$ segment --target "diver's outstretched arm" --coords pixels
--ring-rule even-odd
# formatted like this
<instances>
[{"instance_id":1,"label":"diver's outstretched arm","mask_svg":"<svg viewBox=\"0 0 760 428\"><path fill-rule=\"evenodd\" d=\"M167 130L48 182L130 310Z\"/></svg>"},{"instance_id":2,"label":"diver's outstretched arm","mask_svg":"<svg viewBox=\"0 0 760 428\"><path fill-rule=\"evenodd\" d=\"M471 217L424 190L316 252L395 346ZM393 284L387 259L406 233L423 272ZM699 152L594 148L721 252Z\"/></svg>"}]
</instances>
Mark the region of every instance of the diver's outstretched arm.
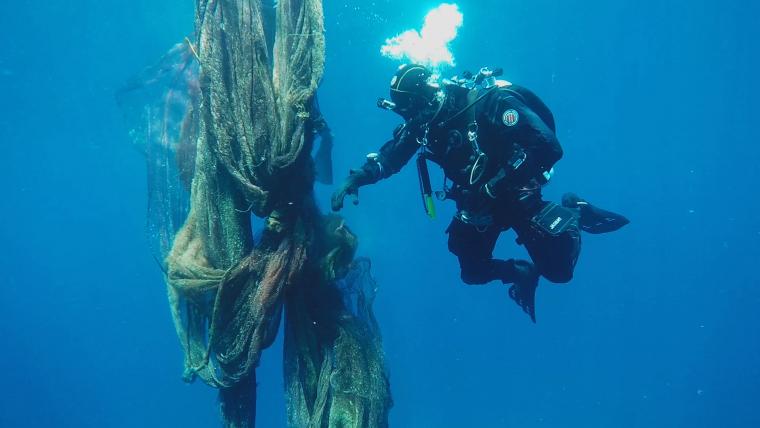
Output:
<instances>
[{"instance_id":1,"label":"diver's outstretched arm","mask_svg":"<svg viewBox=\"0 0 760 428\"><path fill-rule=\"evenodd\" d=\"M419 148L416 138L416 134L408 131L404 125L396 128L393 139L387 142L380 148L379 153L368 154L366 163L359 169L351 170L349 175L332 197L331 203L333 211L339 211L343 206L343 201L347 195L355 195L354 204L358 204L358 188L365 185L373 184L398 172L405 166Z\"/></svg>"}]
</instances>

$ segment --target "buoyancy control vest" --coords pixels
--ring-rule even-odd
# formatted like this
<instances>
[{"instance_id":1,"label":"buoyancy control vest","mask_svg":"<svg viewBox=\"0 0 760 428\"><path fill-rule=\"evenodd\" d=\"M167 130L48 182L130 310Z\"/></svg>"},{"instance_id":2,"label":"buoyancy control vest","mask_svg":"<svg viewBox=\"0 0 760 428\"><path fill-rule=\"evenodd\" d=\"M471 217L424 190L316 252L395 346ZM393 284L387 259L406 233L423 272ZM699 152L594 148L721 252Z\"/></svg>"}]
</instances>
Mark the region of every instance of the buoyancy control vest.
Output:
<instances>
[{"instance_id":1,"label":"buoyancy control vest","mask_svg":"<svg viewBox=\"0 0 760 428\"><path fill-rule=\"evenodd\" d=\"M482 102L498 93L509 93L535 112L551 130L555 132L555 122L552 113L542 100L531 91L526 88L503 81L492 80L491 85L478 85L448 84L445 110L454 112L442 119L434 118L425 133L417 163L424 205L427 213L433 218L432 193L426 162L427 158L441 166L447 179L451 180L456 185L450 189L444 182L444 192L438 192L440 198L457 199L457 194L463 191L474 191L493 176L500 167L496 157L504 158L503 152L489 160L489 156L496 146L491 140L482 148L480 140L480 126L477 119L482 112ZM512 151L511 147L502 147L496 151Z\"/></svg>"}]
</instances>

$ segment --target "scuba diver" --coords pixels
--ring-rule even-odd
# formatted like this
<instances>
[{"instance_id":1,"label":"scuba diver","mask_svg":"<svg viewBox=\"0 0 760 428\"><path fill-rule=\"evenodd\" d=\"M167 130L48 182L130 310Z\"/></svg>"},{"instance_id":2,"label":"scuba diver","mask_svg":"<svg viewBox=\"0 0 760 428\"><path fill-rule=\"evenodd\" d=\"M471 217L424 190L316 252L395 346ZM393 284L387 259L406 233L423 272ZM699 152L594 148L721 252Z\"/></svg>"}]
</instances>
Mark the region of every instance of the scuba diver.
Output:
<instances>
[{"instance_id":1,"label":"scuba diver","mask_svg":"<svg viewBox=\"0 0 760 428\"><path fill-rule=\"evenodd\" d=\"M353 195L357 205L359 187L375 183L396 173L418 152L417 163L425 211L433 218L435 214L427 161L432 161L442 167L445 177L444 190L435 194L440 199L451 199L456 202L457 212L447 230L449 251L458 257L463 282L472 285L498 280L510 285L509 296L535 321L535 293L540 275L555 283L566 283L571 280L580 251L582 230L591 233L604 233L616 230L629 222L625 217L596 207L574 194L566 194L561 204L543 201L541 189L551 178L554 165L564 154L556 136L554 118L548 107L529 89L496 79L502 71L484 68L476 75L469 73L438 83L431 70L421 65L407 64L399 68L390 83L390 100L380 99L377 106L398 113L405 121L393 131L393 138L381 147L378 153L370 153L363 167L353 171L332 197L332 210L341 210L346 196ZM492 254L499 235L510 228L517 232L517 243L525 246L532 260L495 259Z\"/></svg>"}]
</instances>

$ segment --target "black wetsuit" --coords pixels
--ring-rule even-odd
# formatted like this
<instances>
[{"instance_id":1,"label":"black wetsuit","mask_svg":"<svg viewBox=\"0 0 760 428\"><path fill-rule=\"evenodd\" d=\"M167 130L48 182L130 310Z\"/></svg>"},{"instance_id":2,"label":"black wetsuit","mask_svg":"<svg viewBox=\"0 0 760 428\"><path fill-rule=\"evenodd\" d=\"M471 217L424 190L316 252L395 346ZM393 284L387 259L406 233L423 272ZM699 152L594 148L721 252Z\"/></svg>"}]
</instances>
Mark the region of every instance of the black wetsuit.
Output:
<instances>
[{"instance_id":1,"label":"black wetsuit","mask_svg":"<svg viewBox=\"0 0 760 428\"><path fill-rule=\"evenodd\" d=\"M426 141L424 156L442 167L446 176L453 184L447 193L457 204L458 212L448 229L450 251L459 258L462 280L469 284L482 284L495 280L514 282L516 276L514 260L494 260L492 253L500 233L510 228L516 231L519 243L525 245L539 272L551 282L566 282L570 280L580 251L581 238L577 217L556 234L549 233L536 225L533 218L551 203L542 200L541 191L542 178L562 156L563 152L556 136L553 116L544 103L528 89L517 86L507 86L481 90L477 94L456 88L450 89L442 110L429 124L427 130L407 124L396 129L393 139L382 146L375 161L368 161L363 168L369 183L387 178L400 170L421 148L420 141ZM477 166L478 152L468 136L475 128L481 160Z\"/></svg>"}]
</instances>

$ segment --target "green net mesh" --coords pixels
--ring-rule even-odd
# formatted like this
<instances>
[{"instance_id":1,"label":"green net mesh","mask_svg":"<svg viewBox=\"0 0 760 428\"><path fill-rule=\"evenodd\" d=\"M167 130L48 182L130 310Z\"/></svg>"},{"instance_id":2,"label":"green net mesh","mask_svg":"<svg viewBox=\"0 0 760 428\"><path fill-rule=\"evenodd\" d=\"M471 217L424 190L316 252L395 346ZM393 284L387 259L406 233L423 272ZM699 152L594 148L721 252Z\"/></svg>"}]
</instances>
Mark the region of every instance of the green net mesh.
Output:
<instances>
[{"instance_id":1,"label":"green net mesh","mask_svg":"<svg viewBox=\"0 0 760 428\"><path fill-rule=\"evenodd\" d=\"M196 85L185 84L186 96L181 103L164 96L160 107L172 114L149 114L150 120L167 129L165 138L152 146L159 155L154 170L159 206L171 220L153 221L160 254L165 256L169 299L178 336L185 355L185 380L199 378L218 389L225 426L245 427L255 425L255 373L262 351L272 344L285 311L285 367L288 422L295 427L385 427L391 402L378 327L371 310L376 286L369 274L369 261L353 259L358 241L340 217L321 215L313 199L314 170L310 156L309 109L324 68L324 32L321 0L280 0L277 5L275 41L271 60L265 36L261 1L247 0L198 0L196 8L196 43L178 46L174 61L188 63L166 74L178 76L199 63ZM252 215L266 220L259 237L252 237ZM188 189L190 198L174 197ZM187 168L188 152L195 164ZM149 153L149 176L154 156Z\"/></svg>"},{"instance_id":2,"label":"green net mesh","mask_svg":"<svg viewBox=\"0 0 760 428\"><path fill-rule=\"evenodd\" d=\"M338 283L316 288L300 288L289 296L286 317L285 370L288 405L288 421L291 426L326 427L386 427L390 401L389 386L383 363L379 328L371 309L377 286L369 273L370 263L365 258L354 261L347 277Z\"/></svg>"}]
</instances>

